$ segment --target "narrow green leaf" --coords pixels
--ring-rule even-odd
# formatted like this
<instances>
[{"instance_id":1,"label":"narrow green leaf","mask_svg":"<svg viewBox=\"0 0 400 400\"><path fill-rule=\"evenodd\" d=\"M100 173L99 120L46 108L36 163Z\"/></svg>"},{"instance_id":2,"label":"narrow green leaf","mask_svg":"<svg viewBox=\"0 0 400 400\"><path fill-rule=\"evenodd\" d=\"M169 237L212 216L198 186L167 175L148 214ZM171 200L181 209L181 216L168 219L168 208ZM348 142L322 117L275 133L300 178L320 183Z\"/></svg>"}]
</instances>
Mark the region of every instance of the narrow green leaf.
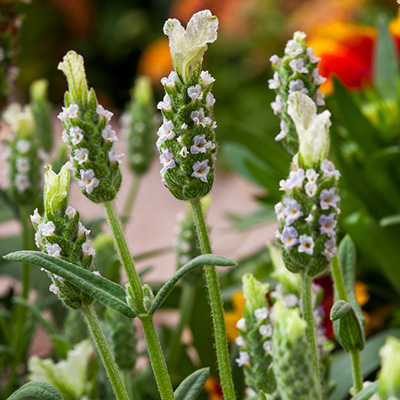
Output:
<instances>
[{"instance_id":1,"label":"narrow green leaf","mask_svg":"<svg viewBox=\"0 0 400 400\"><path fill-rule=\"evenodd\" d=\"M355 293L355 282L356 260L356 248L350 236L347 234L340 243L339 248L338 258L340 266L342 273L347 295L348 301L357 315L364 336L364 331L365 319L363 315L362 310L357 300Z\"/></svg>"},{"instance_id":2,"label":"narrow green leaf","mask_svg":"<svg viewBox=\"0 0 400 400\"><path fill-rule=\"evenodd\" d=\"M338 321L337 339L338 339L345 350L349 352L355 349L362 350L364 347L364 337L359 320L354 310L350 304L339 299L332 307L330 317L332 321Z\"/></svg>"},{"instance_id":3,"label":"narrow green leaf","mask_svg":"<svg viewBox=\"0 0 400 400\"><path fill-rule=\"evenodd\" d=\"M252 213L244 216L240 216L231 214L227 216L233 223L233 228L240 230L246 230L265 223L270 221L276 218L276 215L273 207L269 205L264 205Z\"/></svg>"},{"instance_id":4,"label":"narrow green leaf","mask_svg":"<svg viewBox=\"0 0 400 400\"><path fill-rule=\"evenodd\" d=\"M162 287L154 299L150 309L147 315L153 315L157 309L164 301L169 294L174 288L177 282L185 275L193 270L197 268L205 265L226 266L234 266L237 264L235 262L225 257L212 254L203 254L191 260L178 270L175 273Z\"/></svg>"},{"instance_id":5,"label":"narrow green leaf","mask_svg":"<svg viewBox=\"0 0 400 400\"><path fill-rule=\"evenodd\" d=\"M381 136L380 132L374 127L362 113L354 101L351 95L347 91L343 84L336 78L334 80L334 96L338 110L342 120L346 127L351 138L363 149L366 154L370 154L378 148L382 147L380 138Z\"/></svg>"},{"instance_id":6,"label":"narrow green leaf","mask_svg":"<svg viewBox=\"0 0 400 400\"><path fill-rule=\"evenodd\" d=\"M376 43L374 60L375 68L375 77L374 75L375 86L384 97L396 97L397 95L395 82L398 77L399 71L397 56L395 49L394 42L389 30L389 21L386 15L380 15L377 22L378 36Z\"/></svg>"},{"instance_id":7,"label":"narrow green leaf","mask_svg":"<svg viewBox=\"0 0 400 400\"><path fill-rule=\"evenodd\" d=\"M11 395L9 396L7 400L18 400L25 397L34 397L45 400L63 400L63 399L59 392L51 385L47 383L43 382L37 382L29 382L25 384Z\"/></svg>"},{"instance_id":8,"label":"narrow green leaf","mask_svg":"<svg viewBox=\"0 0 400 400\"><path fill-rule=\"evenodd\" d=\"M378 381L376 381L363 389L363 390L356 394L352 399L353 400L367 400L371 398L376 392L378 387Z\"/></svg>"},{"instance_id":9,"label":"narrow green leaf","mask_svg":"<svg viewBox=\"0 0 400 400\"><path fill-rule=\"evenodd\" d=\"M209 368L203 368L194 372L182 381L178 388L175 390L174 394L175 400L195 400L200 393L209 375Z\"/></svg>"},{"instance_id":10,"label":"narrow green leaf","mask_svg":"<svg viewBox=\"0 0 400 400\"><path fill-rule=\"evenodd\" d=\"M24 262L43 268L63 278L84 291L103 304L112 308L124 315L131 318L135 318L135 314L126 302L126 295L124 289L120 286L106 279L78 266L61 259L36 251L18 251L4 256L5 259L10 260Z\"/></svg>"}]
</instances>

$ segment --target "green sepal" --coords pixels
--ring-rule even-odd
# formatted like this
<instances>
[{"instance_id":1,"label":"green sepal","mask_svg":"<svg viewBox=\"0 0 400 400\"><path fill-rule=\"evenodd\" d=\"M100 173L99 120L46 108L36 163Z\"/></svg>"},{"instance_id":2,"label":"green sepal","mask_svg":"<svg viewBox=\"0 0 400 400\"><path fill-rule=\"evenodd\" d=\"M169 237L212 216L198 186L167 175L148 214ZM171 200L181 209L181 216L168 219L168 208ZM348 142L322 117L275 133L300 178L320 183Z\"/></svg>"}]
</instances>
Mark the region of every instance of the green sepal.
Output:
<instances>
[{"instance_id":1,"label":"green sepal","mask_svg":"<svg viewBox=\"0 0 400 400\"><path fill-rule=\"evenodd\" d=\"M212 254L203 254L191 260L178 270L175 273L163 286L159 291L156 296L148 312L148 315L153 315L156 310L160 307L170 293L174 288L177 282L185 275L193 270L197 268L205 265L224 266L234 266L237 264L235 262L225 257Z\"/></svg>"},{"instance_id":2,"label":"green sepal","mask_svg":"<svg viewBox=\"0 0 400 400\"><path fill-rule=\"evenodd\" d=\"M331 321L338 321L335 331L336 337L340 342L344 349L349 352L353 350L362 350L365 344L363 332L358 318L352 306L348 303L342 300L338 300L333 306L331 310L330 317Z\"/></svg>"},{"instance_id":3,"label":"green sepal","mask_svg":"<svg viewBox=\"0 0 400 400\"><path fill-rule=\"evenodd\" d=\"M200 393L209 375L209 368L203 368L194 372L183 380L176 390L175 389L174 396L175 400L195 400Z\"/></svg>"},{"instance_id":4,"label":"green sepal","mask_svg":"<svg viewBox=\"0 0 400 400\"><path fill-rule=\"evenodd\" d=\"M355 283L356 254L356 249L354 243L348 233L341 241L339 246L338 257L339 263L342 273L347 296L349 302L353 308L357 316L360 323L363 334L364 336L364 331L365 319L363 315L362 310L357 300L354 289ZM336 296L334 300L337 300Z\"/></svg>"},{"instance_id":5,"label":"green sepal","mask_svg":"<svg viewBox=\"0 0 400 400\"><path fill-rule=\"evenodd\" d=\"M39 382L33 381L35 382L29 382L25 384L8 397L7 400L17 400L28 397L34 397L45 400L63 400L63 398L57 390L51 385L47 383L43 382Z\"/></svg>"},{"instance_id":6,"label":"green sepal","mask_svg":"<svg viewBox=\"0 0 400 400\"><path fill-rule=\"evenodd\" d=\"M352 396L352 400L369 400L377 391L378 385L378 381L376 381L363 389L353 397Z\"/></svg>"},{"instance_id":7,"label":"green sepal","mask_svg":"<svg viewBox=\"0 0 400 400\"><path fill-rule=\"evenodd\" d=\"M44 268L46 270L63 278L67 281L85 292L97 300L101 303L114 309L127 317L134 318L135 314L126 302L126 294L123 288L115 283L93 273L67 261L36 251L19 251L5 255L4 259L23 262Z\"/></svg>"}]
</instances>

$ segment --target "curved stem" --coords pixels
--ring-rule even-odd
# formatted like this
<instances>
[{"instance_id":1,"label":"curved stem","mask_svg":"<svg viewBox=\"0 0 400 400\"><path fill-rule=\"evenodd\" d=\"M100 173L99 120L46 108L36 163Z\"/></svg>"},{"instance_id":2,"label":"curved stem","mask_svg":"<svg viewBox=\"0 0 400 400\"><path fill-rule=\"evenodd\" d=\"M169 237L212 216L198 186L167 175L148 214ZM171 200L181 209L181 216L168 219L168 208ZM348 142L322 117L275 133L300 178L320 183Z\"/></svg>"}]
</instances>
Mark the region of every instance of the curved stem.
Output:
<instances>
[{"instance_id":1,"label":"curved stem","mask_svg":"<svg viewBox=\"0 0 400 400\"><path fill-rule=\"evenodd\" d=\"M104 206L114 239L120 258L125 270L131 288L135 297L135 302L139 309L134 311L137 313L146 313L143 304L143 291L140 279L134 266L133 260L126 241L125 238L120 221L117 214L113 202L105 202Z\"/></svg>"},{"instance_id":2,"label":"curved stem","mask_svg":"<svg viewBox=\"0 0 400 400\"><path fill-rule=\"evenodd\" d=\"M116 396L117 400L129 400L129 397L125 388L122 382L122 379L118 368L105 337L101 329L95 312L93 306L83 306L82 311L85 317L88 327L93 338L99 355L105 368Z\"/></svg>"},{"instance_id":3,"label":"curved stem","mask_svg":"<svg viewBox=\"0 0 400 400\"><path fill-rule=\"evenodd\" d=\"M105 202L104 206L113 235L114 241L116 246L123 266L126 272L129 283L134 297L135 311L142 322L152 366L161 396L163 400L174 400L173 390L164 357L158 337L154 326L152 317L147 316L143 303L143 291L141 283L133 262L119 219L114 206L112 202Z\"/></svg>"},{"instance_id":4,"label":"curved stem","mask_svg":"<svg viewBox=\"0 0 400 400\"><path fill-rule=\"evenodd\" d=\"M136 198L137 191L139 186L141 176L136 174L133 174L133 178L125 205L123 209L123 213L124 221L122 225L124 228L129 220L130 216L134 202Z\"/></svg>"},{"instance_id":5,"label":"curved stem","mask_svg":"<svg viewBox=\"0 0 400 400\"><path fill-rule=\"evenodd\" d=\"M158 339L152 316L143 316L138 318L140 318L143 325L147 346L152 367L157 383L161 398L164 400L174 400L174 395L172 386L160 343Z\"/></svg>"},{"instance_id":6,"label":"curved stem","mask_svg":"<svg viewBox=\"0 0 400 400\"><path fill-rule=\"evenodd\" d=\"M313 311L312 303L311 288L312 278L308 276L305 273L301 275L302 279L302 309L303 317L307 324L306 335L311 348L312 360L315 374L317 378L318 385L320 393L319 394L319 398L322 399L320 379L320 370L318 358L318 353L316 340L315 333Z\"/></svg>"},{"instance_id":7,"label":"curved stem","mask_svg":"<svg viewBox=\"0 0 400 400\"><path fill-rule=\"evenodd\" d=\"M224 312L218 279L215 266L204 266L212 313L215 337L218 364L221 384L225 400L235 400L235 393L230 365L230 361L228 348ZM206 225L203 214L201 204L199 199L193 199L191 203L201 249L203 254L211 254L212 252Z\"/></svg>"}]
</instances>

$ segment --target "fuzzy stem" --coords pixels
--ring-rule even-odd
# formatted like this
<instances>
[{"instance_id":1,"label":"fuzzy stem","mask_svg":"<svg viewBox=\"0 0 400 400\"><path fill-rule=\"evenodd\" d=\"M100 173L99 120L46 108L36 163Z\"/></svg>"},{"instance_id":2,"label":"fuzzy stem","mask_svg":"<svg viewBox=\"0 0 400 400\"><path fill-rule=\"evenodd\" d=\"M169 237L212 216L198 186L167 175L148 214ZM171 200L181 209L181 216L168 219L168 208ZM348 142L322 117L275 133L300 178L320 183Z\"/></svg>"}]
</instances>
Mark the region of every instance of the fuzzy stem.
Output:
<instances>
[{"instance_id":1,"label":"fuzzy stem","mask_svg":"<svg viewBox=\"0 0 400 400\"><path fill-rule=\"evenodd\" d=\"M141 175L133 174L132 179L133 179L131 183L130 188L123 211L123 215L124 219L122 225L124 229L126 225L130 218L131 211L136 198L136 196L139 185L141 179Z\"/></svg>"},{"instance_id":2,"label":"fuzzy stem","mask_svg":"<svg viewBox=\"0 0 400 400\"><path fill-rule=\"evenodd\" d=\"M106 202L104 205L115 243L122 263L126 272L128 280L134 296L134 301L137 308L134 310L138 315L142 322L151 362L162 400L174 400L173 390L164 357L158 337L154 327L152 317L147 316L143 303L143 291L140 280L134 265L119 219L114 206L112 202Z\"/></svg>"},{"instance_id":3,"label":"fuzzy stem","mask_svg":"<svg viewBox=\"0 0 400 400\"><path fill-rule=\"evenodd\" d=\"M320 374L320 370L318 358L318 353L315 332L313 312L311 290L312 278L308 276L305 273L301 275L302 283L302 311L303 317L307 324L306 335L311 348L312 360L315 374L317 378L318 385L319 391L319 399L322 399Z\"/></svg>"},{"instance_id":4,"label":"fuzzy stem","mask_svg":"<svg viewBox=\"0 0 400 400\"><path fill-rule=\"evenodd\" d=\"M341 269L337 257L334 257L331 263L331 268L335 286L338 298L338 300L342 300L348 302L348 299ZM357 349L350 351L352 362L352 367L353 385L356 393L362 390L363 386L363 379L361 370L360 355L360 351Z\"/></svg>"},{"instance_id":5,"label":"fuzzy stem","mask_svg":"<svg viewBox=\"0 0 400 400\"><path fill-rule=\"evenodd\" d=\"M224 312L216 269L215 266L204 266L211 307L215 338L218 364L221 384L225 400L235 400L235 392L232 378L228 348ZM195 199L191 201L193 214L202 253L205 254L211 254L212 252L205 221L201 205L200 199Z\"/></svg>"},{"instance_id":6,"label":"fuzzy stem","mask_svg":"<svg viewBox=\"0 0 400 400\"><path fill-rule=\"evenodd\" d=\"M126 241L125 238L120 221L117 214L113 202L105 202L104 206L116 246L123 266L126 272L127 277L135 298L135 303L141 308L138 310L134 310L135 312L139 311L142 313L146 313L143 304L143 291L140 279L134 266L133 260Z\"/></svg>"},{"instance_id":7,"label":"fuzzy stem","mask_svg":"<svg viewBox=\"0 0 400 400\"><path fill-rule=\"evenodd\" d=\"M141 316L140 318L143 325L147 345L152 367L157 383L161 398L164 400L174 400L174 395L172 386L164 357L159 340L158 339L152 316Z\"/></svg>"},{"instance_id":8,"label":"fuzzy stem","mask_svg":"<svg viewBox=\"0 0 400 400\"><path fill-rule=\"evenodd\" d=\"M85 306L82 307L82 311L85 317L87 324L96 346L97 351L100 356L116 396L117 400L130 400L122 381L121 376L114 358L104 335L101 329L95 312L93 306Z\"/></svg>"}]
</instances>

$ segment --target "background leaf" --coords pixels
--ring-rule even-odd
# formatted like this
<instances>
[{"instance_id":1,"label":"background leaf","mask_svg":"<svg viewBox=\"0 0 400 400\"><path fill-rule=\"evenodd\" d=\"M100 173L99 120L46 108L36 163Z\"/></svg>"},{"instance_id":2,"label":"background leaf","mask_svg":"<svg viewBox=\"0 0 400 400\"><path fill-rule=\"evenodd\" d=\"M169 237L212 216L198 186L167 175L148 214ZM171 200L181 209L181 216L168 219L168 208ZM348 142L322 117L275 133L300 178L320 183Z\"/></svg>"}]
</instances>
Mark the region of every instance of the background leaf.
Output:
<instances>
[{"instance_id":1,"label":"background leaf","mask_svg":"<svg viewBox=\"0 0 400 400\"><path fill-rule=\"evenodd\" d=\"M25 384L11 395L7 400L18 400L25 397L34 397L45 400L63 400L63 399L59 392L51 385L47 383L43 382L30 382Z\"/></svg>"},{"instance_id":2,"label":"background leaf","mask_svg":"<svg viewBox=\"0 0 400 400\"><path fill-rule=\"evenodd\" d=\"M204 368L194 372L190 375L183 381L181 383L174 393L175 400L195 400L198 396L202 389L209 375L209 368Z\"/></svg>"}]
</instances>

